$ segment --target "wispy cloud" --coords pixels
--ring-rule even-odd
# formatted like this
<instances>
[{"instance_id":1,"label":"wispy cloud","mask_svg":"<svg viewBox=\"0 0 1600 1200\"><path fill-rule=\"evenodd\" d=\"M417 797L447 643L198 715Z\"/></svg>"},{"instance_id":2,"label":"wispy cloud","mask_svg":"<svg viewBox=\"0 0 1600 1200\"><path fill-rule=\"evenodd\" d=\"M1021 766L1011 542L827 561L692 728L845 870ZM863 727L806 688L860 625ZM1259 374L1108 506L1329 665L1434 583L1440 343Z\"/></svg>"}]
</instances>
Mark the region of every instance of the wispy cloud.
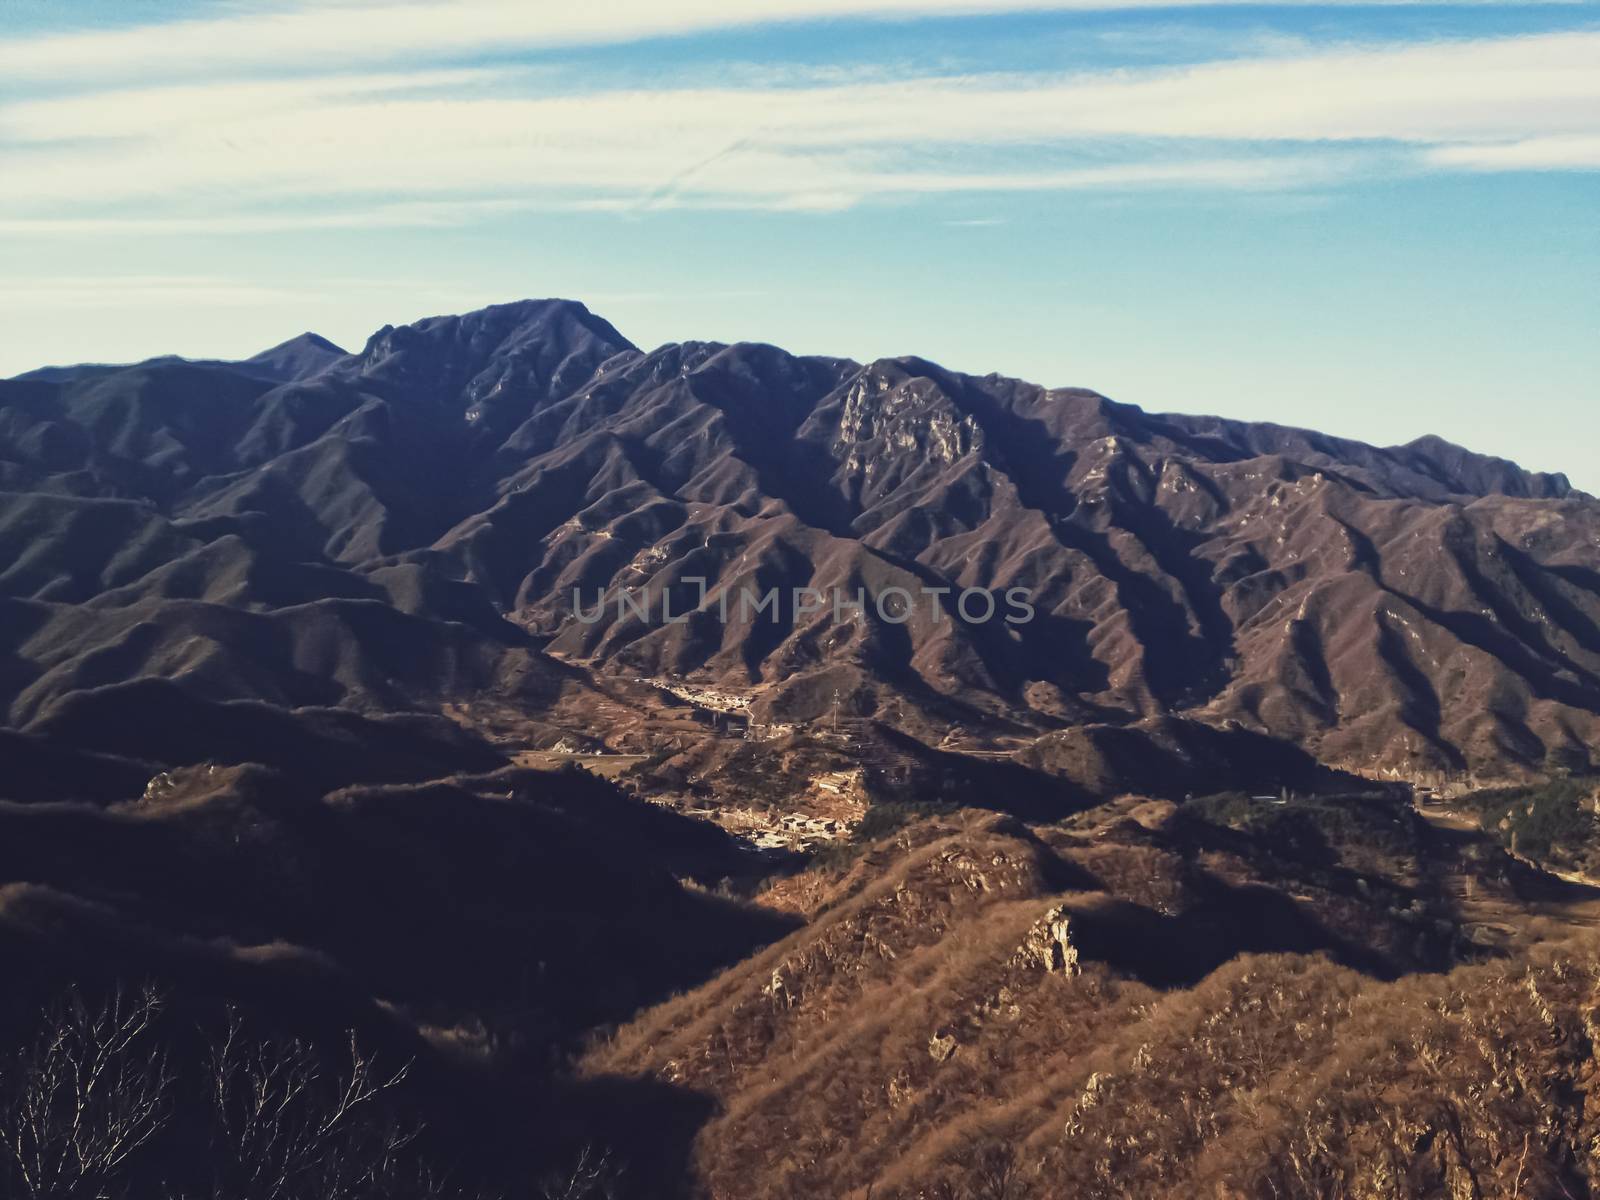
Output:
<instances>
[{"instance_id":1,"label":"wispy cloud","mask_svg":"<svg viewBox=\"0 0 1600 1200\"><path fill-rule=\"evenodd\" d=\"M296 231L363 229L406 229L459 227L487 217L526 209L531 205L519 200L461 200L432 203L371 204L332 210L257 212L240 212L224 215L191 212L185 215L36 215L16 217L0 216L0 236L99 235L115 236L166 235L192 236L266 234Z\"/></svg>"},{"instance_id":2,"label":"wispy cloud","mask_svg":"<svg viewBox=\"0 0 1600 1200\"><path fill-rule=\"evenodd\" d=\"M1600 33L1578 32L1418 45L1300 52L1170 69L1051 75L913 76L839 82L833 75L768 87L692 87L543 94L540 73L507 67L340 74L98 90L0 105L0 232L210 231L224 233L369 224L448 225L516 208L558 207L629 212L695 206L832 212L872 198L965 192L1176 188L1263 191L1325 187L1375 172L1595 167L1600 138Z\"/></svg>"},{"instance_id":3,"label":"wispy cloud","mask_svg":"<svg viewBox=\"0 0 1600 1200\"><path fill-rule=\"evenodd\" d=\"M1600 133L1587 135L1535 137L1499 144L1472 144L1437 147L1429 151L1427 160L1434 165L1451 168L1490 171L1541 170L1600 170Z\"/></svg>"},{"instance_id":4,"label":"wispy cloud","mask_svg":"<svg viewBox=\"0 0 1600 1200\"><path fill-rule=\"evenodd\" d=\"M482 291L432 277L323 275L298 276L291 282L251 279L246 271L236 274L154 274L136 273L69 273L46 275L15 275L0 281L0 312L24 314L102 310L121 313L193 313L198 309L316 312L329 305L329 299L386 299L401 291L413 302L445 309L460 309L483 303ZM629 300L635 296L617 292L604 299Z\"/></svg>"},{"instance_id":5,"label":"wispy cloud","mask_svg":"<svg viewBox=\"0 0 1600 1200\"><path fill-rule=\"evenodd\" d=\"M528 0L347 0L343 3L255 4L220 16L140 25L120 30L74 32L0 40L0 77L57 79L73 75L130 78L157 72L189 75L256 67L279 69L287 61L304 66L369 64L409 59L626 42L766 24L845 19L893 19L1016 12L1151 9L1255 3L1259 0L600 0L564 5ZM1413 3L1417 0L1279 0L1288 5ZM1526 0L1464 0L1467 5L1489 6Z\"/></svg>"},{"instance_id":6,"label":"wispy cloud","mask_svg":"<svg viewBox=\"0 0 1600 1200\"><path fill-rule=\"evenodd\" d=\"M247 306L276 301L305 299L305 292L207 276L153 276L149 275L95 276L68 275L31 278L12 278L0 285L0 309L35 311L42 308L78 310L99 307L124 310L129 304L193 304Z\"/></svg>"}]
</instances>

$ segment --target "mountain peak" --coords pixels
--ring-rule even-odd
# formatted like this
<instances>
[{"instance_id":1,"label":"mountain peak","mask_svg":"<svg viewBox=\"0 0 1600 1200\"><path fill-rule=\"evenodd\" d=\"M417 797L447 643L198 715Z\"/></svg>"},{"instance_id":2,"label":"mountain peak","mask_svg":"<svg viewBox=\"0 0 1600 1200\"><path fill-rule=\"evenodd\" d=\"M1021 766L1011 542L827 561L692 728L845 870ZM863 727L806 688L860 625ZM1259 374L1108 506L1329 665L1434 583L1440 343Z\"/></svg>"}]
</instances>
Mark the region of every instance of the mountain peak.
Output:
<instances>
[{"instance_id":1,"label":"mountain peak","mask_svg":"<svg viewBox=\"0 0 1600 1200\"><path fill-rule=\"evenodd\" d=\"M1460 490L1477 493L1499 492L1511 496L1546 499L1566 497L1574 490L1564 474L1528 471L1509 460L1472 451L1432 433L1394 448L1393 453Z\"/></svg>"},{"instance_id":2,"label":"mountain peak","mask_svg":"<svg viewBox=\"0 0 1600 1200\"><path fill-rule=\"evenodd\" d=\"M553 298L522 300L497 304L460 314L431 316L403 326L386 325L370 336L360 356L365 367L371 367L399 352L416 351L428 346L438 351L450 346L460 347L486 359L532 342L570 343L576 340L595 340L611 346L613 351L635 347L611 324L577 301Z\"/></svg>"},{"instance_id":3,"label":"mountain peak","mask_svg":"<svg viewBox=\"0 0 1600 1200\"><path fill-rule=\"evenodd\" d=\"M543 404L564 396L594 375L600 365L621 352L637 349L622 334L579 302L560 299L529 299L490 306L461 314L428 317L404 326L386 326L371 335L359 356L353 356L341 370L359 375L365 385L410 402L454 410L478 430L508 432Z\"/></svg>"},{"instance_id":4,"label":"mountain peak","mask_svg":"<svg viewBox=\"0 0 1600 1200\"><path fill-rule=\"evenodd\" d=\"M257 362L268 360L277 355L291 351L314 351L342 356L348 353L332 341L313 331L306 331L264 350L244 361Z\"/></svg>"},{"instance_id":5,"label":"mountain peak","mask_svg":"<svg viewBox=\"0 0 1600 1200\"><path fill-rule=\"evenodd\" d=\"M265 350L243 361L243 365L286 382L305 380L320 373L333 363L348 356L348 352L329 340L313 332L307 331Z\"/></svg>"}]
</instances>

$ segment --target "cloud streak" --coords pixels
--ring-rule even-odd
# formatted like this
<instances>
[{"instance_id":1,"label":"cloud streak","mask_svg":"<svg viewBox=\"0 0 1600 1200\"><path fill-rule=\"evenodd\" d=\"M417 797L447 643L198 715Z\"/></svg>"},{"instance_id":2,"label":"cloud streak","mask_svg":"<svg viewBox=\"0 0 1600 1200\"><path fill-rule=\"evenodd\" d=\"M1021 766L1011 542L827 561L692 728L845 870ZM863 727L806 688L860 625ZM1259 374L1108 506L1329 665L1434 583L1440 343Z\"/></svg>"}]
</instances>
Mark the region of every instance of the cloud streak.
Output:
<instances>
[{"instance_id":1,"label":"cloud streak","mask_svg":"<svg viewBox=\"0 0 1600 1200\"><path fill-rule=\"evenodd\" d=\"M1172 69L1051 75L912 76L839 82L829 75L776 87L690 87L547 94L540 73L510 66L343 74L99 90L0 105L0 233L157 231L166 223L195 232L451 224L522 207L632 212L684 206L830 212L876 198L971 192L1178 188L1273 190L1325 187L1374 173L1595 168L1600 165L1600 33L1577 32L1421 45L1298 53Z\"/></svg>"},{"instance_id":2,"label":"cloud streak","mask_svg":"<svg viewBox=\"0 0 1600 1200\"><path fill-rule=\"evenodd\" d=\"M558 5L526 0L426 0L260 5L224 16L147 24L120 30L75 32L0 40L0 77L56 80L65 76L142 77L150 73L205 74L261 67L278 70L284 62L315 66L359 64L620 43L760 25L839 20L890 20L1011 13L1161 9L1203 4L1210 7L1255 4L1259 0L593 0L581 5ZM1280 0L1287 6L1327 6L1340 3L1410 5L1421 0ZM1488 7L1520 0L1457 0L1458 6Z\"/></svg>"},{"instance_id":3,"label":"cloud streak","mask_svg":"<svg viewBox=\"0 0 1600 1200\"><path fill-rule=\"evenodd\" d=\"M1428 162L1440 167L1484 171L1551 170L1600 170L1600 135L1533 137L1507 143L1437 147L1428 153Z\"/></svg>"},{"instance_id":4,"label":"cloud streak","mask_svg":"<svg viewBox=\"0 0 1600 1200\"><path fill-rule=\"evenodd\" d=\"M244 306L305 298L304 292L206 276L68 276L10 279L0 286L0 308L33 312L42 308L76 310L91 308L125 309L129 304L154 305L180 305L197 303L209 305Z\"/></svg>"}]
</instances>

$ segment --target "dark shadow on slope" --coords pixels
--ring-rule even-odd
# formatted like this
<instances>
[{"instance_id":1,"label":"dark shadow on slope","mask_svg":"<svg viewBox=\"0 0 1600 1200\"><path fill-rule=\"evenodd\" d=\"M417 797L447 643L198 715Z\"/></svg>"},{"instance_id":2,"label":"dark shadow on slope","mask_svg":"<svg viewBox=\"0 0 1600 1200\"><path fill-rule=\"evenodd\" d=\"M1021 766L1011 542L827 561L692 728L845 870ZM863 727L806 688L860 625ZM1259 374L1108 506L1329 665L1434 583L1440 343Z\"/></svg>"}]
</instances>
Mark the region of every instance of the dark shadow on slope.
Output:
<instances>
[{"instance_id":1,"label":"dark shadow on slope","mask_svg":"<svg viewBox=\"0 0 1600 1200\"><path fill-rule=\"evenodd\" d=\"M1235 651L1234 623L1223 606L1223 588L1216 582L1214 565L1194 552L1213 535L1181 529L1151 498L1112 492L1109 504L1111 519L1134 535L1164 574L1178 583L1199 626L1198 633L1189 634L1187 616L1180 628L1183 636L1153 658L1147 649L1145 656L1147 680L1166 703L1179 707L1199 706L1227 688L1229 662ZM1165 635L1171 640L1179 630L1168 630ZM1179 656L1169 661L1167 653Z\"/></svg>"},{"instance_id":2,"label":"dark shadow on slope","mask_svg":"<svg viewBox=\"0 0 1600 1200\"><path fill-rule=\"evenodd\" d=\"M1600 655L1600 626L1593 617L1581 610L1572 599L1551 583L1551 577L1587 592L1591 597L1600 598L1600 573L1578 567L1547 567L1538 563L1528 555L1502 539L1496 539L1500 553L1510 566L1518 579L1536 600L1555 616L1562 628L1590 653Z\"/></svg>"},{"instance_id":3,"label":"dark shadow on slope","mask_svg":"<svg viewBox=\"0 0 1600 1200\"><path fill-rule=\"evenodd\" d=\"M742 344L723 348L713 361L719 369L701 368L688 376L687 385L695 399L720 411L738 459L753 471L764 494L780 500L805 524L846 540L853 538L849 525L852 515L829 491L818 487L838 466L817 447L796 440L798 430L819 404L844 381L846 362L793 357L773 346Z\"/></svg>"},{"instance_id":4,"label":"dark shadow on slope","mask_svg":"<svg viewBox=\"0 0 1600 1200\"><path fill-rule=\"evenodd\" d=\"M536 1118L562 1149L559 1157L569 1161L595 1145L596 1130L602 1132L610 1149L625 1167L618 1191L620 1200L685 1200L697 1194L691 1161L694 1142L702 1126L716 1113L716 1103L709 1095L659 1081L607 1076L559 1084Z\"/></svg>"},{"instance_id":5,"label":"dark shadow on slope","mask_svg":"<svg viewBox=\"0 0 1600 1200\"><path fill-rule=\"evenodd\" d=\"M131 969L142 955L213 960L217 971L275 960L345 979L350 987L447 1023L469 1014L503 1024L529 1045L557 1045L594 1024L624 1017L790 931L792 919L680 887L674 876L718 879L737 872L745 855L718 829L621 796L611 785L581 772L512 771L427 784L352 788L319 799L288 778L261 769L199 769L175 773L156 798L103 810L79 804L0 805L0 881L31 885L103 914L108 940L127 929L124 965ZM22 922L44 935L52 922ZM247 947L279 947L265 956Z\"/></svg>"},{"instance_id":6,"label":"dark shadow on slope","mask_svg":"<svg viewBox=\"0 0 1600 1200\"><path fill-rule=\"evenodd\" d=\"M463 772L484 772L505 765L505 759L480 739L443 718L412 714L365 716L342 709L287 709L249 700L214 702L195 697L170 680L149 678L68 695L31 726L28 732L86 751L172 766L255 763L284 769L301 786L326 789L356 782L410 781Z\"/></svg>"},{"instance_id":7,"label":"dark shadow on slope","mask_svg":"<svg viewBox=\"0 0 1600 1200\"><path fill-rule=\"evenodd\" d=\"M1339 522L1356 548L1355 562L1389 593L1456 638L1496 659L1527 681L1537 694L1592 712L1600 712L1600 691L1592 674L1552 648L1540 628L1509 609L1494 586L1483 575L1467 554L1446 541L1451 557L1474 596L1489 606L1496 616L1492 621L1477 613L1442 610L1383 581L1379 553L1369 537L1345 522ZM1379 651L1415 695L1419 729L1439 745L1442 705L1430 682L1413 662L1396 636L1380 618ZM1594 624L1536 579L1540 569L1513 548L1497 539L1515 575L1538 599L1574 623L1567 625L1587 648L1593 648L1583 638L1600 639ZM1558 660L1579 682L1559 678L1558 668L1540 660L1529 648L1531 644ZM1600 580L1580 578L1574 581L1583 587ZM1447 752L1459 758L1453 747Z\"/></svg>"},{"instance_id":8,"label":"dark shadow on slope","mask_svg":"<svg viewBox=\"0 0 1600 1200\"><path fill-rule=\"evenodd\" d=\"M1019 761L1045 774L1073 782L1090 793L1104 797L1127 792L1174 800L1236 790L1279 792L1283 788L1312 793L1363 792L1382 786L1325 766L1291 742L1237 726L1220 728L1184 718L1160 717L1133 724L1078 726L1046 734L1019 753Z\"/></svg>"},{"instance_id":9,"label":"dark shadow on slope","mask_svg":"<svg viewBox=\"0 0 1600 1200\"><path fill-rule=\"evenodd\" d=\"M1294 660L1303 670L1313 694L1305 698L1314 702L1322 719L1330 726L1336 722L1340 714L1340 698L1329 668L1320 631L1313 622L1299 618L1290 624L1290 644L1295 656Z\"/></svg>"},{"instance_id":10,"label":"dark shadow on slope","mask_svg":"<svg viewBox=\"0 0 1600 1200\"><path fill-rule=\"evenodd\" d=\"M928 775L927 784L919 784L915 790L920 798L1009 814L1030 821L1053 821L1094 806L1104 799L1069 781L1053 776L1017 761L979 757L935 749L889 726L874 723L874 732L892 749L918 765Z\"/></svg>"},{"instance_id":11,"label":"dark shadow on slope","mask_svg":"<svg viewBox=\"0 0 1600 1200\"><path fill-rule=\"evenodd\" d=\"M88 753L51 739L0 729L0 763L5 764L0 776L0 800L23 802L85 801L103 803L136 798L159 768L150 763L117 756Z\"/></svg>"},{"instance_id":12,"label":"dark shadow on slope","mask_svg":"<svg viewBox=\"0 0 1600 1200\"><path fill-rule=\"evenodd\" d=\"M579 1164L615 1166L616 1200L675 1200L692 1194L691 1152L695 1136L714 1110L705 1096L657 1081L610 1078L573 1080L551 1059L498 1051L492 1061L462 1056L462 1047L421 1038L390 1012L373 1004L324 965L307 960L297 972L284 952L257 968L207 955L207 946L138 945L134 928L64 897L31 896L35 909L54 903L58 919L73 913L64 929L83 935L82 944L17 937L9 922L19 889L0 887L0 964L8 984L0 1000L0 1059L6 1060L40 1035L42 1014L64 999L81 999L90 1010L150 983L164 997L155 1032L178 1097L168 1126L117 1174L105 1196L121 1200L168 1193L170 1186L185 1186L185 1194L207 1194L222 1166L207 1108L195 1102L209 1093L213 1078L211 1056L232 1008L244 1039L296 1038L308 1047L319 1069L334 1077L348 1059L347 1039L353 1036L381 1079L403 1069L406 1078L392 1096L404 1125L418 1132L400 1155L414 1156L468 1191L508 1198L569 1194L546 1184L570 1177ZM8 1098L10 1076L0 1077L0 1098ZM352 1119L372 1119L365 1108Z\"/></svg>"},{"instance_id":13,"label":"dark shadow on slope","mask_svg":"<svg viewBox=\"0 0 1600 1200\"><path fill-rule=\"evenodd\" d=\"M722 877L748 857L720 830L629 798L582 771L508 771L418 785L352 788L321 799L279 774L255 768L177 771L157 797L104 810L78 804L0 805L0 969L13 987L26 977L108 987L116 980L155 979L186 1007L230 1000L276 1026L306 1031L333 1044L351 1027L395 1065L412 1060L434 1142L502 1187L559 1166L587 1141L608 1144L629 1164L630 1197L677 1195L695 1129L708 1113L702 1099L656 1084L558 1085L560 1063L583 1033L682 991L794 929L796 920L678 886L673 876Z\"/></svg>"},{"instance_id":14,"label":"dark shadow on slope","mask_svg":"<svg viewBox=\"0 0 1600 1200\"><path fill-rule=\"evenodd\" d=\"M1460 547L1447 541L1447 545L1475 599L1487 605L1493 616L1492 622L1477 613L1440 614L1441 625L1446 615L1463 631L1456 635L1494 655L1530 680L1543 684L1546 694L1574 706L1600 713L1600 678L1550 644L1541 622L1524 616L1484 574L1475 560ZM1563 671L1578 679L1578 684L1560 677Z\"/></svg>"},{"instance_id":15,"label":"dark shadow on slope","mask_svg":"<svg viewBox=\"0 0 1600 1200\"><path fill-rule=\"evenodd\" d=\"M1408 725L1424 737L1456 767L1465 766L1459 750L1442 737L1442 706L1440 698L1431 680L1414 662L1401 635L1395 631L1380 612L1376 618L1378 655L1402 686L1402 715Z\"/></svg>"},{"instance_id":16,"label":"dark shadow on slope","mask_svg":"<svg viewBox=\"0 0 1600 1200\"><path fill-rule=\"evenodd\" d=\"M1188 987L1240 954L1267 953L1326 954L1345 965L1380 978L1392 978L1399 973L1394 963L1331 932L1308 908L1276 888L1260 885L1234 886L1202 871L1191 871L1187 881L1202 899L1175 917L1135 904L1117 900L1071 910L1071 941L1085 959L1103 962L1156 987Z\"/></svg>"},{"instance_id":17,"label":"dark shadow on slope","mask_svg":"<svg viewBox=\"0 0 1600 1200\"><path fill-rule=\"evenodd\" d=\"M1232 646L1232 624L1227 617L1209 565L1191 555L1197 539L1184 537L1152 504L1132 508L1113 499L1109 515L1140 541L1160 567L1182 587L1203 627L1198 635L1189 634L1190 614L1150 577L1128 566L1111 545L1107 530L1096 528L1101 518L1064 484L1078 455L1053 449L1061 443L1042 421L1021 416L980 389L963 386L933 367L945 389L988 430L1001 450L1000 459L1023 504L1044 514L1059 544L1085 555L1113 585L1141 646L1146 682L1157 699L1166 706L1184 706L1214 694L1225 684L1223 666ZM1129 525L1129 514L1146 514Z\"/></svg>"}]
</instances>

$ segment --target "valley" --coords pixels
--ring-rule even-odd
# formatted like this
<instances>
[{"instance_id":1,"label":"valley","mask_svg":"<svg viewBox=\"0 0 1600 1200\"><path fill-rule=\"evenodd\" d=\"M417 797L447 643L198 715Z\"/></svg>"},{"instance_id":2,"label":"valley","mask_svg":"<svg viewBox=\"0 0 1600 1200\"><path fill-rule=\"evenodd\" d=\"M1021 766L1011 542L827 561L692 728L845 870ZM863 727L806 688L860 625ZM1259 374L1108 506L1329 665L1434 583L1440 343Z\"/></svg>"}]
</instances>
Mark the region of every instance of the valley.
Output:
<instances>
[{"instance_id":1,"label":"valley","mask_svg":"<svg viewBox=\"0 0 1600 1200\"><path fill-rule=\"evenodd\" d=\"M353 354L310 334L248 360L48 368L0 382L0 1024L12 1073L0 1085L0 1149L16 1141L51 1057L132 1010L143 1041L118 1043L130 1095L151 1095L139 1154L70 1195L210 1195L194 1145L246 1172L261 1154L229 1132L240 1092L179 1092L224 1060L304 1072L307 1113L382 1075L351 1131L284 1200L323 1195L580 1200L974 1200L1194 1196L1247 1200L1586 1196L1600 1186L1600 816L1600 503L1565 480L1431 439L1383 448L1275 425L1148 413L1089 391L953 372L917 357L858 362L751 344L680 343L644 350L580 303L528 301L379 329ZM1027 595L1031 621L986 620L964 595ZM706 601L718 589L776 597L755 615Z\"/></svg>"}]
</instances>

